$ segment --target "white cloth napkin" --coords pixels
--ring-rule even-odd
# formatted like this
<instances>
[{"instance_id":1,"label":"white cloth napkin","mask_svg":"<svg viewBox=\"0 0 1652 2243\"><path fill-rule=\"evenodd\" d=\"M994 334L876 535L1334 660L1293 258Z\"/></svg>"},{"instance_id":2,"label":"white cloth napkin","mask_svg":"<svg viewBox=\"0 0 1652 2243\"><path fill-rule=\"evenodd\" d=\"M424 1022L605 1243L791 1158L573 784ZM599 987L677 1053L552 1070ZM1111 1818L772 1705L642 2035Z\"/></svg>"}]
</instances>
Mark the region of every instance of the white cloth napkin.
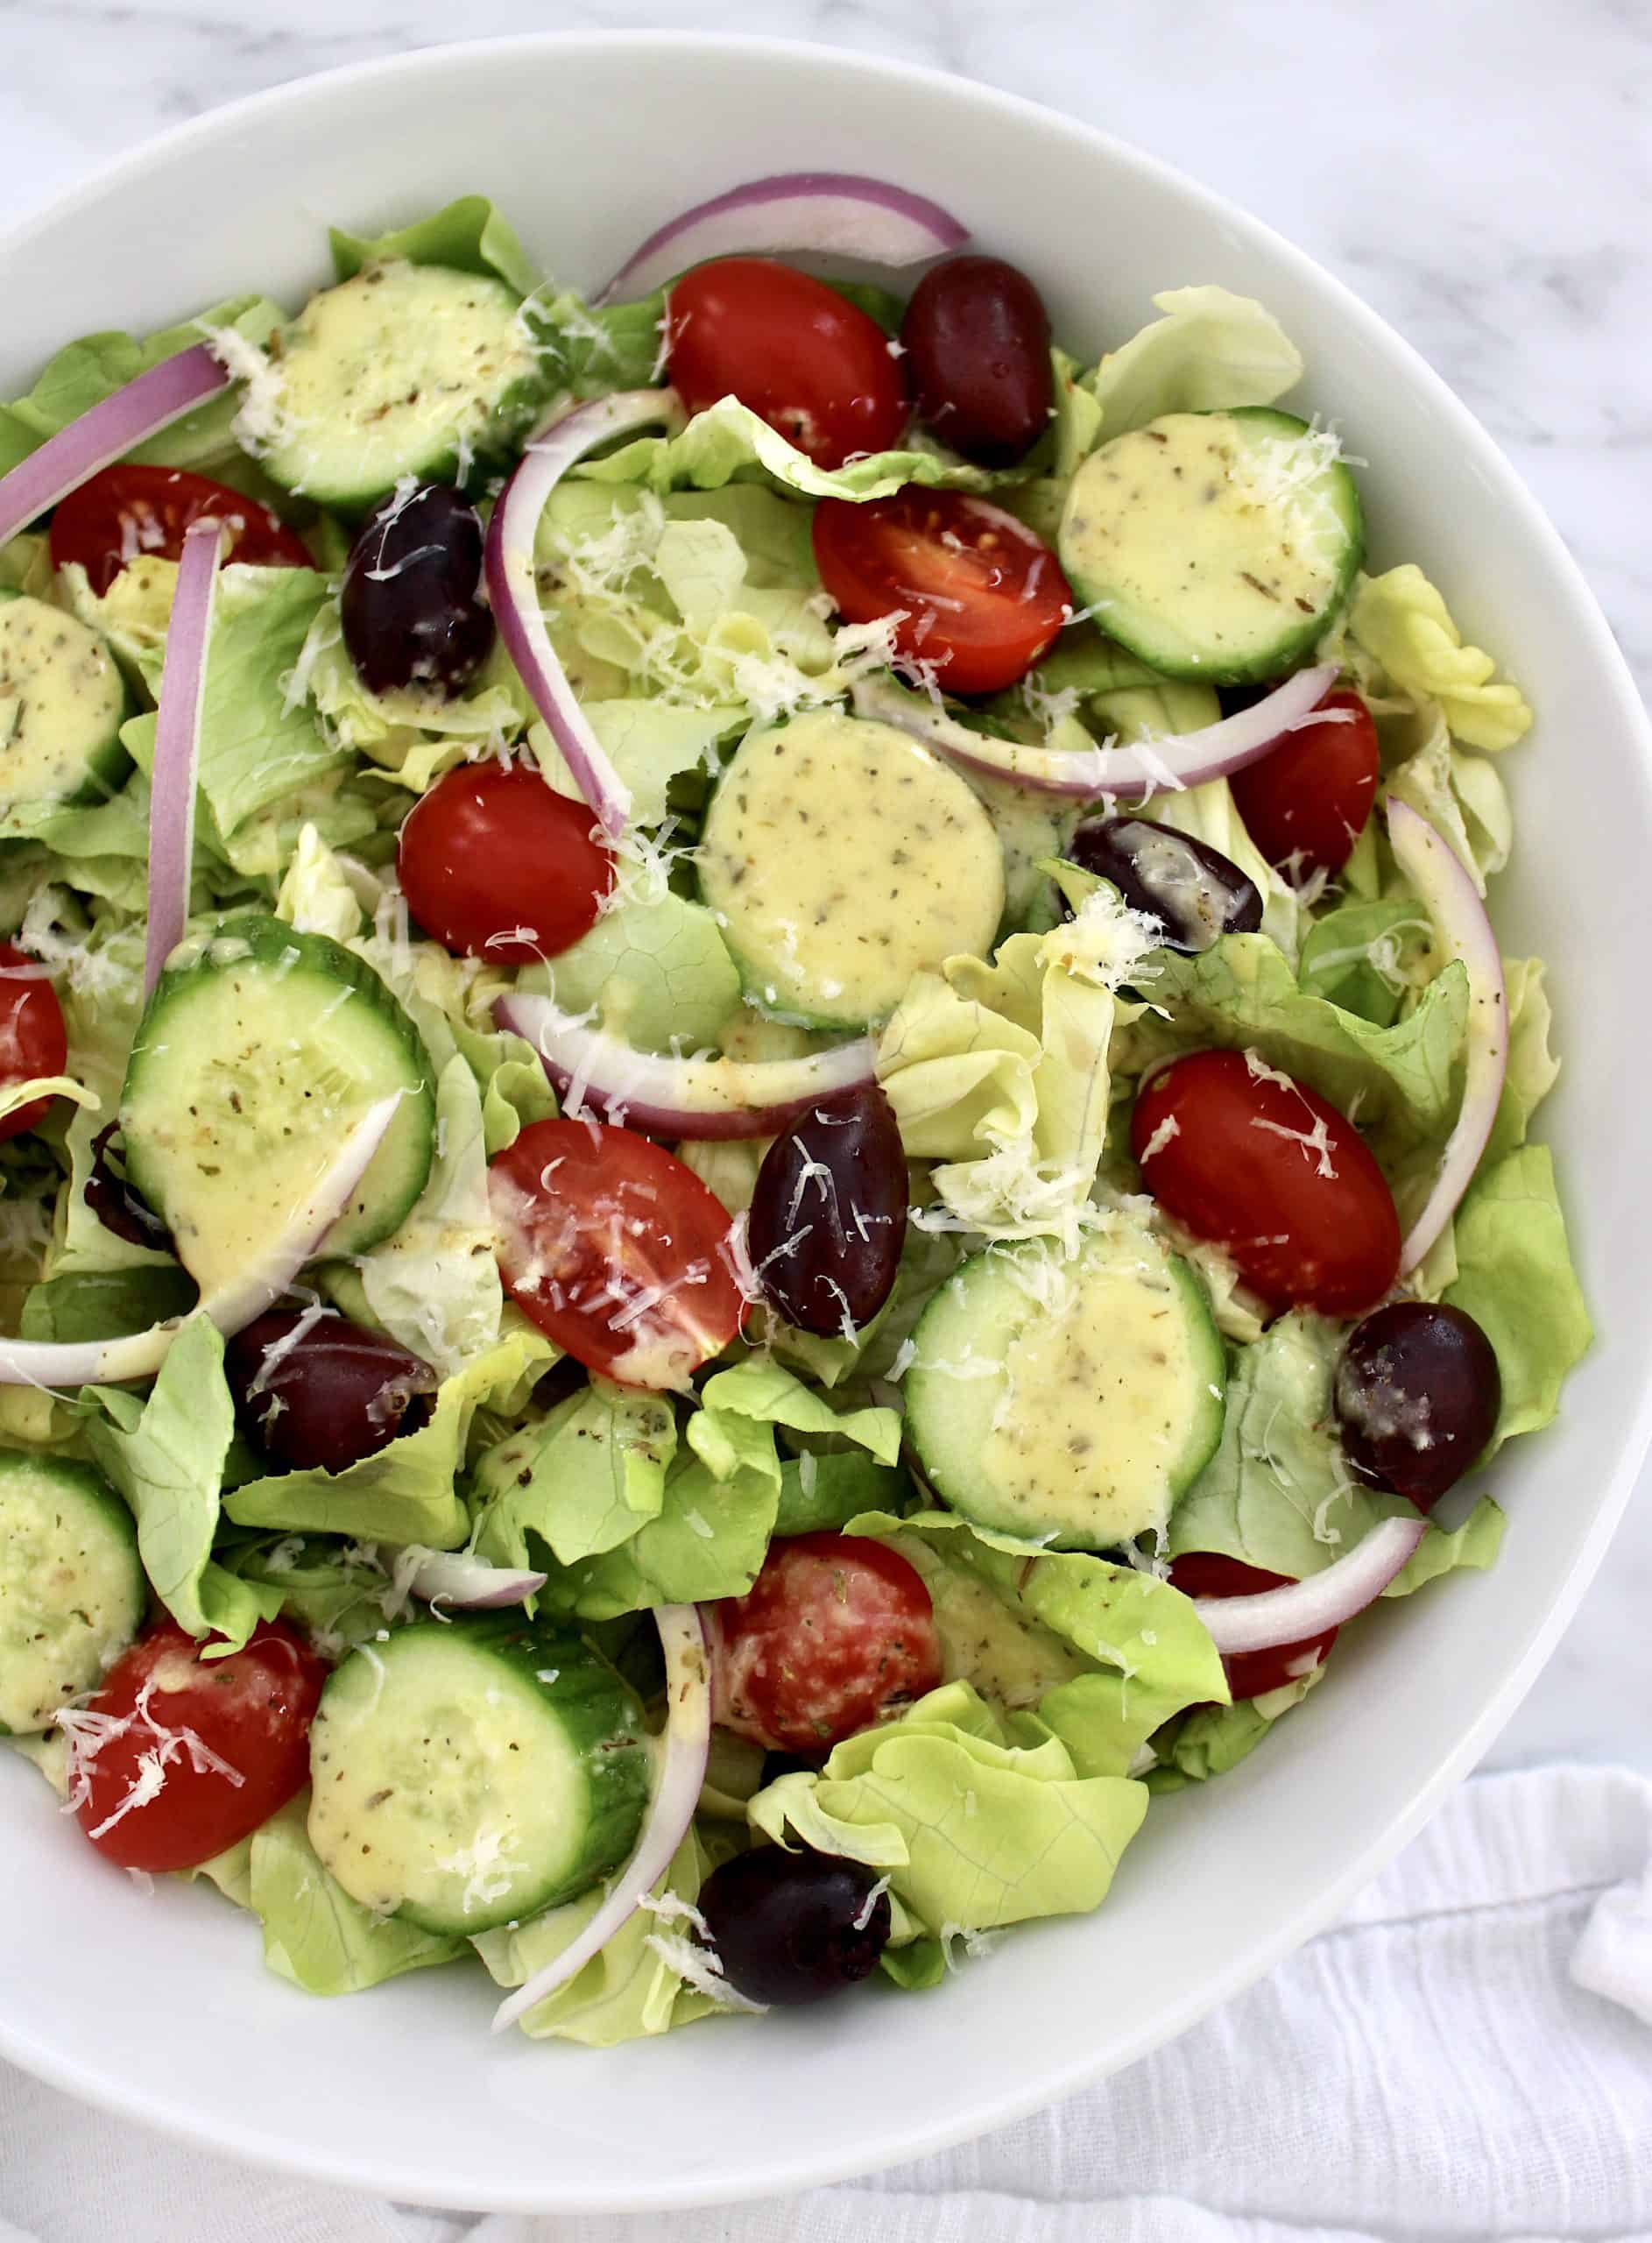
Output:
<instances>
[{"instance_id":1,"label":"white cloth napkin","mask_svg":"<svg viewBox=\"0 0 1652 2243\"><path fill-rule=\"evenodd\" d=\"M407 2211L335 2190L259 2176L100 2115L0 2065L0 2243L1444 2243L1444 2239L1578 2239L1578 2243L1652 2243L1652 1782L1626 1772L1568 1765L1474 1780L1336 1927L1179 2041L1111 2082L963 2149L858 2183L748 2207L644 2218L484 2216Z\"/></svg>"}]
</instances>

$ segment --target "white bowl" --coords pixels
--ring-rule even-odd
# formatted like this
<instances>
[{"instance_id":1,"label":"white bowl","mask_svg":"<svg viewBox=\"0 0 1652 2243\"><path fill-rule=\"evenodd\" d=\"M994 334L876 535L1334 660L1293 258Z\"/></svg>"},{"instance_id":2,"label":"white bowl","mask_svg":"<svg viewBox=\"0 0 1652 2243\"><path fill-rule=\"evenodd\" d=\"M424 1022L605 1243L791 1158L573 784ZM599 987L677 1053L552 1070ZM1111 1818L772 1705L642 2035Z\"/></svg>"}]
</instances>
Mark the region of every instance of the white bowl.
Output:
<instances>
[{"instance_id":1,"label":"white bowl","mask_svg":"<svg viewBox=\"0 0 1652 2243\"><path fill-rule=\"evenodd\" d=\"M1156 288L1212 279L1264 299L1309 357L1308 405L1335 415L1361 456L1376 561L1416 558L1445 589L1463 626L1511 663L1541 715L1513 758L1519 853L1495 900L1507 947L1550 959L1567 1072L1545 1114L1601 1340L1568 1387L1562 1421L1496 1468L1512 1530L1494 1573L1456 1580L1352 1634L1326 1685L1264 1751L1220 1782L1156 1805L1099 1915L1022 1930L931 1995L871 1997L759 2026L717 2024L607 2054L488 2036L491 1992L480 1970L423 1975L327 2006L262 1972L254 1924L205 1892L173 1886L147 1899L88 1849L25 1765L0 1754L0 2049L57 2084L197 2142L399 2198L504 2209L661 2209L796 2189L938 2148L1046 2103L1141 2055L1253 1979L1324 1921L1401 1845L1480 1753L1535 1678L1599 1560L1652 1431L1652 1207L1636 1116L1649 1094L1640 898L1652 857L1652 741L1623 663L1563 545L1486 436L1422 360L1345 289L1260 225L1140 154L1024 103L929 74L801 46L649 34L516 39L378 62L233 105L124 160L0 246L0 394L15 394L58 343L93 328L150 328L249 287L295 303L326 274L326 223L372 230L477 189L494 196L559 276L592 285L667 214L741 179L804 166L890 175L938 199L1041 282L1064 342L1092 355L1138 326Z\"/></svg>"}]
</instances>

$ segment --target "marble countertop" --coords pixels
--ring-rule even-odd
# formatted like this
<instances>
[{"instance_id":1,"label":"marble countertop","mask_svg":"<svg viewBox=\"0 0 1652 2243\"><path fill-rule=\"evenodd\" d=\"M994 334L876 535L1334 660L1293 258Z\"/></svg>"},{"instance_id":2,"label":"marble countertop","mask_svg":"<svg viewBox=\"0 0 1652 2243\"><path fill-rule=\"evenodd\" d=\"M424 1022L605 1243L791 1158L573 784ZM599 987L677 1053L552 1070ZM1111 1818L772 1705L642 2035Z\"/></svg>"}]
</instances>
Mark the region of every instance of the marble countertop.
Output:
<instances>
[{"instance_id":1,"label":"marble countertop","mask_svg":"<svg viewBox=\"0 0 1652 2243\"><path fill-rule=\"evenodd\" d=\"M1184 0L1172 11L1157 0L1024 0L1013 11L984 0L721 0L717 29L805 38L937 65L1061 108L1133 141L1248 206L1344 278L1423 350L1486 423L1550 513L1598 593L1645 690L1652 690L1652 544L1645 532L1652 453L1652 365L1644 322L1652 289L1652 12L1634 0ZM460 17L441 0L4 0L0 142L8 153L8 217L53 195L109 154L225 100L313 72L447 39L548 28L708 28L708 12L680 0L648 6L621 0L470 0ZM1500 1765L1569 1753L1652 1768L1643 1646L1652 1584L1651 1475L1560 1650L1490 1757Z\"/></svg>"}]
</instances>

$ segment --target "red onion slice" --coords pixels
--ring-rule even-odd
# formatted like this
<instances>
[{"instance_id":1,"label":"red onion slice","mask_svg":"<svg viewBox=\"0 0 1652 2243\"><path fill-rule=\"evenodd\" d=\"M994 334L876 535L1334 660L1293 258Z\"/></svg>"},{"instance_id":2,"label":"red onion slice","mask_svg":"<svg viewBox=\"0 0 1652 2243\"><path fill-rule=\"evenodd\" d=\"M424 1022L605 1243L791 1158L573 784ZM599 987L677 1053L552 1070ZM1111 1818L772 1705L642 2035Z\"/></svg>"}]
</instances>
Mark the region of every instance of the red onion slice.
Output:
<instances>
[{"instance_id":1,"label":"red onion slice","mask_svg":"<svg viewBox=\"0 0 1652 2243\"><path fill-rule=\"evenodd\" d=\"M89 478L228 386L232 378L205 343L191 347L141 374L47 439L0 480L0 545L5 542Z\"/></svg>"},{"instance_id":2,"label":"red onion slice","mask_svg":"<svg viewBox=\"0 0 1652 2243\"><path fill-rule=\"evenodd\" d=\"M1412 1556L1428 1529L1424 1519L1394 1517L1378 1522L1347 1553L1318 1574L1288 1586L1237 1597L1195 1599L1196 1608L1218 1652L1226 1657L1303 1641L1338 1628L1380 1596Z\"/></svg>"},{"instance_id":3,"label":"red onion slice","mask_svg":"<svg viewBox=\"0 0 1652 2243\"><path fill-rule=\"evenodd\" d=\"M1507 1070L1509 1034L1506 985L1500 945L1472 875L1437 829L1406 803L1390 796L1385 808L1395 865L1422 900L1449 959L1461 959L1468 978L1468 1011L1463 1099L1426 1203L1406 1235L1399 1263L1401 1276L1415 1268L1451 1218L1476 1171L1495 1122Z\"/></svg>"},{"instance_id":4,"label":"red onion slice","mask_svg":"<svg viewBox=\"0 0 1652 2243\"><path fill-rule=\"evenodd\" d=\"M630 796L587 720L546 632L534 573L534 544L539 522L552 491L574 462L605 439L654 421L674 420L681 411L674 391L659 389L622 393L577 407L530 443L495 506L486 539L484 572L490 601L507 650L554 738L581 793L606 833L616 840L624 833L631 810Z\"/></svg>"},{"instance_id":5,"label":"red onion slice","mask_svg":"<svg viewBox=\"0 0 1652 2243\"><path fill-rule=\"evenodd\" d=\"M875 1079L875 1044L866 1037L817 1055L793 1060L739 1062L718 1058L681 1058L646 1053L560 1009L548 997L519 994L500 999L493 1008L498 1022L533 1044L570 1112L593 1107L611 1119L661 1136L702 1140L755 1137L776 1134L801 1106Z\"/></svg>"},{"instance_id":6,"label":"red onion slice","mask_svg":"<svg viewBox=\"0 0 1652 2243\"><path fill-rule=\"evenodd\" d=\"M654 1616L666 1659L667 1719L653 1792L635 1849L602 1905L576 1940L500 2004L492 2020L496 2034L505 2029L574 1978L625 1925L667 1871L691 1824L705 1778L711 1728L710 1659L701 1613L693 1604L660 1607Z\"/></svg>"},{"instance_id":7,"label":"red onion slice","mask_svg":"<svg viewBox=\"0 0 1652 2243\"><path fill-rule=\"evenodd\" d=\"M157 718L149 824L148 911L145 971L145 996L152 994L169 953L182 938L187 918L191 881L201 718L222 535L221 524L204 519L191 525L185 536L168 627Z\"/></svg>"},{"instance_id":8,"label":"red onion slice","mask_svg":"<svg viewBox=\"0 0 1652 2243\"><path fill-rule=\"evenodd\" d=\"M622 297L639 297L710 258L740 252L807 251L846 257L889 266L907 265L960 248L969 238L968 230L942 208L924 196L870 177L831 173L779 174L746 183L688 209L650 236L594 301L600 307Z\"/></svg>"},{"instance_id":9,"label":"red onion slice","mask_svg":"<svg viewBox=\"0 0 1652 2243\"><path fill-rule=\"evenodd\" d=\"M851 690L858 715L898 726L957 763L984 775L1049 794L1089 800L1105 795L1133 801L1168 789L1185 789L1236 772L1267 755L1285 735L1309 722L1338 675L1336 665L1327 664L1295 674L1253 706L1196 732L1121 746L1062 751L988 739L971 731L933 704L919 700L886 677L861 680Z\"/></svg>"},{"instance_id":10,"label":"red onion slice","mask_svg":"<svg viewBox=\"0 0 1652 2243\"><path fill-rule=\"evenodd\" d=\"M241 1330L285 1293L307 1262L321 1249L328 1234L348 1206L393 1117L400 1099L390 1097L376 1102L349 1132L339 1154L278 1235L239 1276L200 1303L192 1313L206 1315L228 1337ZM157 1325L131 1336L77 1343L34 1342L0 1339L0 1384L28 1384L48 1389L117 1383L152 1376L159 1370L183 1325L183 1320Z\"/></svg>"},{"instance_id":11,"label":"red onion slice","mask_svg":"<svg viewBox=\"0 0 1652 2243\"><path fill-rule=\"evenodd\" d=\"M548 1577L542 1572L501 1567L469 1552L441 1552L417 1546L407 1546L393 1554L390 1564L392 1582L422 1602L477 1610L501 1610L520 1604L544 1588Z\"/></svg>"}]
</instances>

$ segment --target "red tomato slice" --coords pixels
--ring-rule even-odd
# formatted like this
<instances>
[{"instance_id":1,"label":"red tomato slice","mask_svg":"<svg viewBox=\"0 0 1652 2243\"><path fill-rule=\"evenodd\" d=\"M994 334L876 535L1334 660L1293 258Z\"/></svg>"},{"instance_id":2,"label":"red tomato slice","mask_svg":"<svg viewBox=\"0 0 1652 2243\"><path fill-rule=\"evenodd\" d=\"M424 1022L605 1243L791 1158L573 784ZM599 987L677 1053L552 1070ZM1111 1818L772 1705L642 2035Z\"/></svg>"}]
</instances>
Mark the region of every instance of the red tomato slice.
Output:
<instances>
[{"instance_id":1,"label":"red tomato slice","mask_svg":"<svg viewBox=\"0 0 1652 2243\"><path fill-rule=\"evenodd\" d=\"M0 944L0 1087L64 1073L68 1045L60 1002L44 967L11 943ZM33 1100L0 1119L0 1141L35 1129L53 1102L49 1099Z\"/></svg>"},{"instance_id":2,"label":"red tomato slice","mask_svg":"<svg viewBox=\"0 0 1652 2243\"><path fill-rule=\"evenodd\" d=\"M854 456L891 449L901 440L910 415L905 375L886 335L869 316L822 281L767 259L733 257L702 265L673 284L667 298L667 348L669 379L692 414L731 394L822 467L836 470Z\"/></svg>"},{"instance_id":3,"label":"red tomato slice","mask_svg":"<svg viewBox=\"0 0 1652 2243\"><path fill-rule=\"evenodd\" d=\"M1047 651L1073 609L1070 591L1054 552L1013 515L972 494L909 485L886 498L858 504L829 498L818 503L813 523L813 548L823 584L841 613L852 623L867 623L905 610L893 639L903 662L933 667L937 683L949 693L982 693L1002 690L1023 676Z\"/></svg>"},{"instance_id":4,"label":"red tomato slice","mask_svg":"<svg viewBox=\"0 0 1652 2243\"><path fill-rule=\"evenodd\" d=\"M101 597L128 563L147 553L178 561L186 532L194 520L213 516L229 527L232 535L227 558L250 566L314 568L315 563L300 538L264 505L214 480L192 473L158 466L126 464L102 470L60 502L51 520L49 553L54 570L76 562L85 569L93 591Z\"/></svg>"},{"instance_id":5,"label":"red tomato slice","mask_svg":"<svg viewBox=\"0 0 1652 2243\"><path fill-rule=\"evenodd\" d=\"M1310 723L1288 735L1267 756L1233 775L1229 784L1243 822L1263 855L1299 886L1317 871L1333 875L1345 864L1370 816L1379 775L1379 746L1374 721L1359 695L1345 690L1329 693L1319 705L1327 720Z\"/></svg>"},{"instance_id":6,"label":"red tomato slice","mask_svg":"<svg viewBox=\"0 0 1652 2243\"><path fill-rule=\"evenodd\" d=\"M533 1124L491 1163L491 1202L499 1235L498 1257L506 1288L523 1311L579 1363L618 1383L653 1390L682 1386L692 1371L726 1346L743 1320L744 1299L734 1273L729 1213L698 1177L665 1148L624 1129L567 1118Z\"/></svg>"},{"instance_id":7,"label":"red tomato slice","mask_svg":"<svg viewBox=\"0 0 1652 2243\"><path fill-rule=\"evenodd\" d=\"M84 1787L74 1808L81 1826L102 1854L120 1865L159 1873L196 1866L251 1833L301 1789L309 1779L308 1732L328 1669L293 1629L281 1622L261 1624L241 1652L216 1661L200 1658L204 1646L169 1620L145 1635L116 1663L84 1714L69 1717L73 1769Z\"/></svg>"},{"instance_id":8,"label":"red tomato slice","mask_svg":"<svg viewBox=\"0 0 1652 2243\"><path fill-rule=\"evenodd\" d=\"M901 1710L941 1683L943 1670L929 1593L910 1562L880 1541L826 1532L776 1540L748 1594L710 1606L716 1719L773 1751L817 1752Z\"/></svg>"},{"instance_id":9,"label":"red tomato slice","mask_svg":"<svg viewBox=\"0 0 1652 2243\"><path fill-rule=\"evenodd\" d=\"M398 848L398 874L415 920L448 951L504 963L524 963L558 955L593 926L613 880L612 855L593 837L593 814L586 804L556 792L533 768L491 761L460 765L445 775L418 803L401 826Z\"/></svg>"},{"instance_id":10,"label":"red tomato slice","mask_svg":"<svg viewBox=\"0 0 1652 2243\"><path fill-rule=\"evenodd\" d=\"M1363 1312L1389 1291L1397 1274L1401 1235L1391 1192L1378 1164L1351 1122L1315 1093L1245 1052L1207 1050L1175 1061L1150 1079L1136 1101L1131 1143L1149 1192L1195 1235L1222 1244L1249 1285L1274 1310L1300 1305L1340 1318Z\"/></svg>"},{"instance_id":11,"label":"red tomato slice","mask_svg":"<svg viewBox=\"0 0 1652 2243\"><path fill-rule=\"evenodd\" d=\"M1235 1702L1254 1698L1299 1679L1310 1669L1322 1664L1339 1632L1334 1627L1320 1635L1295 1643L1225 1657L1223 1663L1231 1694ZM1197 1599L1247 1596L1292 1584L1293 1577L1280 1575L1218 1553L1189 1553L1173 1560L1168 1575L1172 1587Z\"/></svg>"}]
</instances>

